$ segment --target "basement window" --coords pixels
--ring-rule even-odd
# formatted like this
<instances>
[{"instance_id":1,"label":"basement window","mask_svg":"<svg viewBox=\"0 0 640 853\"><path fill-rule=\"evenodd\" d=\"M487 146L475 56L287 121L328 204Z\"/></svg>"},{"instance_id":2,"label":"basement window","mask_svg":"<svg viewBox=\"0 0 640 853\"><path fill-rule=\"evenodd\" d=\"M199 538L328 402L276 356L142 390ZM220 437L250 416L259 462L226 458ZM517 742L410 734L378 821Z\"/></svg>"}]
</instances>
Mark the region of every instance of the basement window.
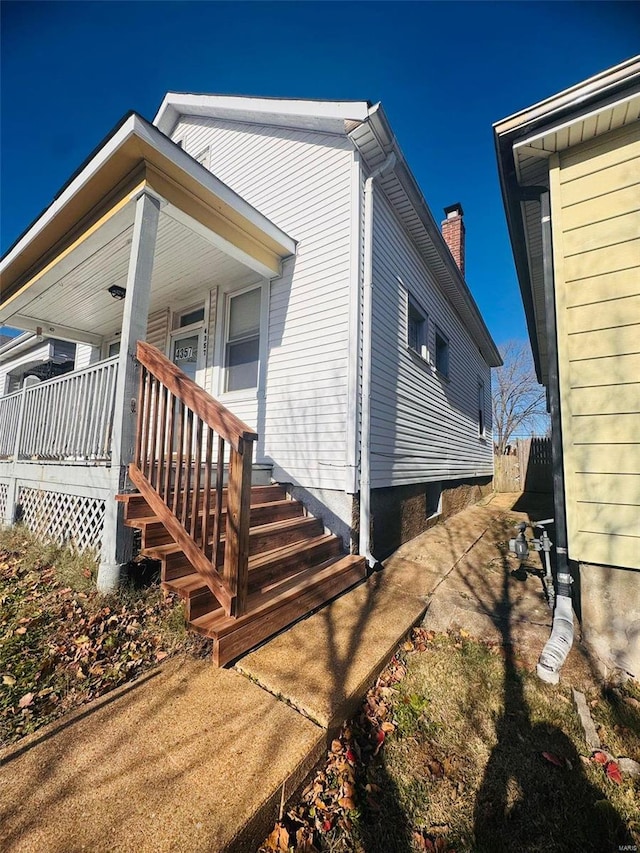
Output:
<instances>
[{"instance_id":1,"label":"basement window","mask_svg":"<svg viewBox=\"0 0 640 853\"><path fill-rule=\"evenodd\" d=\"M413 299L409 296L408 301L408 314L407 337L408 347L418 354L422 358L426 360L428 358L427 339L427 316L417 305Z\"/></svg>"},{"instance_id":2,"label":"basement window","mask_svg":"<svg viewBox=\"0 0 640 853\"><path fill-rule=\"evenodd\" d=\"M435 518L441 514L442 510L442 486L441 482L436 482L427 484L425 492L425 514L427 519Z\"/></svg>"},{"instance_id":3,"label":"basement window","mask_svg":"<svg viewBox=\"0 0 640 853\"><path fill-rule=\"evenodd\" d=\"M435 365L436 369L445 379L449 379L449 339L436 327L435 336Z\"/></svg>"}]
</instances>

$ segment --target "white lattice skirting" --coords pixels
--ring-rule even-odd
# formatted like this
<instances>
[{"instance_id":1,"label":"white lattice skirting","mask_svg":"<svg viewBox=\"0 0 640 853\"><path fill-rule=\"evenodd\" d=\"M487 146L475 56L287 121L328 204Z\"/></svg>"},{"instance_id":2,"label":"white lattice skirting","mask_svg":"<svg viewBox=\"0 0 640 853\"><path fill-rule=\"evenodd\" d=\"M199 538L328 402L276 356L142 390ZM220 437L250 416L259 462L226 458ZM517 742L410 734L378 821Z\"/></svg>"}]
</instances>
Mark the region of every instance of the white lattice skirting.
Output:
<instances>
[{"instance_id":1,"label":"white lattice skirting","mask_svg":"<svg viewBox=\"0 0 640 853\"><path fill-rule=\"evenodd\" d=\"M5 483L0 483L0 520L4 518L6 513L7 507L8 492L9 486Z\"/></svg>"},{"instance_id":2,"label":"white lattice skirting","mask_svg":"<svg viewBox=\"0 0 640 853\"><path fill-rule=\"evenodd\" d=\"M50 538L61 544L69 544L80 552L89 549L98 550L101 543L105 512L105 500L25 487L20 487L18 501L21 508L21 521L35 534L44 538Z\"/></svg>"}]
</instances>

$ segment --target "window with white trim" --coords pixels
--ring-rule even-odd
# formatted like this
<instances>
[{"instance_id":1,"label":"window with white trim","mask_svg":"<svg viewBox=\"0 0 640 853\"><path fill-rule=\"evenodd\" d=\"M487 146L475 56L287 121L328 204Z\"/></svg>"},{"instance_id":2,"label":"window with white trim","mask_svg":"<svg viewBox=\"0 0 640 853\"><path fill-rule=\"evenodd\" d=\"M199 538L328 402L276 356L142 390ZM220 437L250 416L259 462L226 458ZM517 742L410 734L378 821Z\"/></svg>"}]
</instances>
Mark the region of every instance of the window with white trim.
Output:
<instances>
[{"instance_id":1,"label":"window with white trim","mask_svg":"<svg viewBox=\"0 0 640 853\"><path fill-rule=\"evenodd\" d=\"M436 326L435 333L435 365L436 369L444 378L449 379L449 356L450 352L449 339Z\"/></svg>"},{"instance_id":2,"label":"window with white trim","mask_svg":"<svg viewBox=\"0 0 640 853\"><path fill-rule=\"evenodd\" d=\"M225 366L226 370L225 391L235 391L257 387L259 359L261 302L261 287L235 295L229 295L228 300L225 351Z\"/></svg>"},{"instance_id":3,"label":"window with white trim","mask_svg":"<svg viewBox=\"0 0 640 853\"><path fill-rule=\"evenodd\" d=\"M181 313L178 319L178 327L181 328L189 326L198 323L202 323L204 320L204 307L198 307L198 308Z\"/></svg>"},{"instance_id":4,"label":"window with white trim","mask_svg":"<svg viewBox=\"0 0 640 853\"><path fill-rule=\"evenodd\" d=\"M427 315L419 307L410 295L408 298L407 333L407 346L425 360L428 358L427 335Z\"/></svg>"}]
</instances>

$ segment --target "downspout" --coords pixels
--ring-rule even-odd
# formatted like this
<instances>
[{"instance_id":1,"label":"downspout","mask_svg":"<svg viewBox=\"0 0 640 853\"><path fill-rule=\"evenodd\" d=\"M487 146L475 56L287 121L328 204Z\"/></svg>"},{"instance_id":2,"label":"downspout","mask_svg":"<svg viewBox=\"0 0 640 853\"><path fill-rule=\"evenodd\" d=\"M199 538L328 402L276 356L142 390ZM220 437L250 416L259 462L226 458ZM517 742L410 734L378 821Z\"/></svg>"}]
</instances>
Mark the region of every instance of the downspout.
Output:
<instances>
[{"instance_id":1,"label":"downspout","mask_svg":"<svg viewBox=\"0 0 640 853\"><path fill-rule=\"evenodd\" d=\"M556 550L556 598L551 635L541 653L537 667L537 675L546 683L557 684L559 680L559 672L567 657L573 642L573 612L571 587L572 581L568 563L568 541L567 537L564 472L563 462L557 343L557 325L552 247L552 232L549 191L545 188L540 195L543 257L543 273L546 327L549 352L549 405L551 417L551 425Z\"/></svg>"},{"instance_id":2,"label":"downspout","mask_svg":"<svg viewBox=\"0 0 640 853\"><path fill-rule=\"evenodd\" d=\"M364 186L364 283L363 306L363 343L362 364L360 484L359 531L359 553L366 558L368 567L372 568L378 563L371 553L370 533L371 513L371 466L370 443L371 421L371 390L373 291L373 184L376 179L392 171L396 163L396 155L391 151L382 165L373 171L366 180Z\"/></svg>"}]
</instances>

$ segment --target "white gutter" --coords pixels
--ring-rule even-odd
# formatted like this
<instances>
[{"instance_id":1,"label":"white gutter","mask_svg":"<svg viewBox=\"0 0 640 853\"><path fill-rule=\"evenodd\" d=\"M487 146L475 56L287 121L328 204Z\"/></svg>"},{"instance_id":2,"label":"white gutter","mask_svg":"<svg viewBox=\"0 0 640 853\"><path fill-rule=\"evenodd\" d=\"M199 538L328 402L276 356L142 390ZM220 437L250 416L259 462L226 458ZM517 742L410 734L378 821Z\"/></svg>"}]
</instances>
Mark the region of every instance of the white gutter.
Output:
<instances>
[{"instance_id":1,"label":"white gutter","mask_svg":"<svg viewBox=\"0 0 640 853\"><path fill-rule=\"evenodd\" d=\"M387 157L383 164L373 171L365 181L364 190L364 273L363 318L362 388L361 411L362 415L361 432L360 508L359 517L359 553L366 558L369 567L374 567L377 562L371 553L370 547L371 495L371 458L370 449L371 415L372 341L373 277L373 182L379 177L393 170L396 163L396 155L392 152Z\"/></svg>"}]
</instances>

